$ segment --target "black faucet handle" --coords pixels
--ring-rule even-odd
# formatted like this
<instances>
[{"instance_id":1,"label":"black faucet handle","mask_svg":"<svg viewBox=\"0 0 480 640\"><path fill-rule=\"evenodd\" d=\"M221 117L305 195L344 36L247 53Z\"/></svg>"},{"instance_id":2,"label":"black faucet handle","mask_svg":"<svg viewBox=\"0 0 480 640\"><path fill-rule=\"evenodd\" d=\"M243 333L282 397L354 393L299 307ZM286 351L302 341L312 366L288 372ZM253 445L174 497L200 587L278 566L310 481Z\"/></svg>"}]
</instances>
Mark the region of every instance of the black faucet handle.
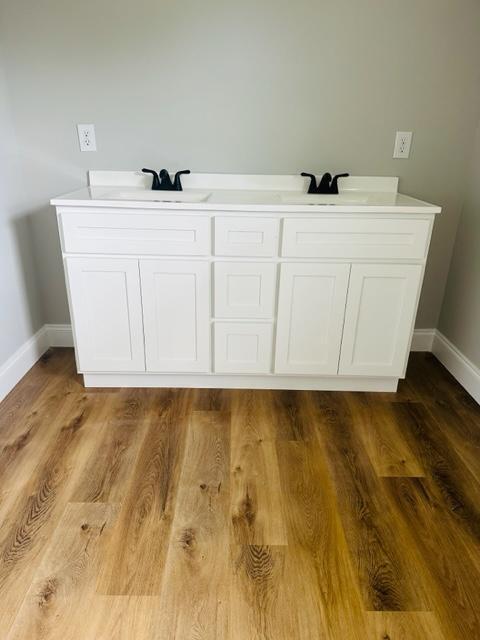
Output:
<instances>
[{"instance_id":1,"label":"black faucet handle","mask_svg":"<svg viewBox=\"0 0 480 640\"><path fill-rule=\"evenodd\" d=\"M153 176L151 189L154 190L159 190L160 188L160 181L159 176L157 172L151 169L145 168L143 168L142 171L143 173L152 174L152 177Z\"/></svg>"},{"instance_id":2,"label":"black faucet handle","mask_svg":"<svg viewBox=\"0 0 480 640\"><path fill-rule=\"evenodd\" d=\"M310 178L310 185L309 183L308 193L311 194L317 193L317 189L316 176L313 174L305 172L302 172L301 175L302 177L306 177Z\"/></svg>"},{"instance_id":3,"label":"black faucet handle","mask_svg":"<svg viewBox=\"0 0 480 640\"><path fill-rule=\"evenodd\" d=\"M181 176L190 174L192 172L189 170L181 170L183 171L178 171L175 175L173 187L174 190L179 191L183 191L183 189L181 181Z\"/></svg>"},{"instance_id":4,"label":"black faucet handle","mask_svg":"<svg viewBox=\"0 0 480 640\"><path fill-rule=\"evenodd\" d=\"M339 174L336 174L331 183L330 189L330 193L334 194L338 194L338 179L341 178L345 177L349 177L349 173L343 173Z\"/></svg>"}]
</instances>

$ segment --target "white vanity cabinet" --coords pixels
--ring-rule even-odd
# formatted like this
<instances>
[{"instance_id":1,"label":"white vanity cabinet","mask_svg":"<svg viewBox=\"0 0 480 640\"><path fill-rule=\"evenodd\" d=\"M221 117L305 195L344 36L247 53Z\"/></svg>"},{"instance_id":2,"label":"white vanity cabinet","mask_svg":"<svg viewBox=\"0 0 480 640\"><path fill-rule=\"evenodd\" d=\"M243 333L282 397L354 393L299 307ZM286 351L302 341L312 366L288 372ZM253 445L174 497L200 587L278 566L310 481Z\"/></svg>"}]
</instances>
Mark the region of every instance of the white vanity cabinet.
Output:
<instances>
[{"instance_id":1,"label":"white vanity cabinet","mask_svg":"<svg viewBox=\"0 0 480 640\"><path fill-rule=\"evenodd\" d=\"M78 366L87 386L241 387L297 389L394 390L405 372L436 207L406 198L403 207L345 208L250 206L243 211L236 206L180 205L176 209L140 202L120 207L115 202L78 206L78 202L56 202Z\"/></svg>"}]
</instances>

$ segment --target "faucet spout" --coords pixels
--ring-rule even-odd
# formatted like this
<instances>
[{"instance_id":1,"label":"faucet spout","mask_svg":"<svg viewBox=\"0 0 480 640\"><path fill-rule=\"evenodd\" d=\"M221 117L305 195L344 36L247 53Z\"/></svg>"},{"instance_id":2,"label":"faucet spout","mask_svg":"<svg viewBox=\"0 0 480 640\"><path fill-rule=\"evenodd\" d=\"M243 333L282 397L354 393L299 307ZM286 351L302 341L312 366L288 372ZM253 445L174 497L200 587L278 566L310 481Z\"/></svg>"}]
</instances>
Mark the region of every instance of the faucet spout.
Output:
<instances>
[{"instance_id":1,"label":"faucet spout","mask_svg":"<svg viewBox=\"0 0 480 640\"><path fill-rule=\"evenodd\" d=\"M167 169L162 169L159 174L160 180L160 190L173 190L173 184L169 173Z\"/></svg>"}]
</instances>

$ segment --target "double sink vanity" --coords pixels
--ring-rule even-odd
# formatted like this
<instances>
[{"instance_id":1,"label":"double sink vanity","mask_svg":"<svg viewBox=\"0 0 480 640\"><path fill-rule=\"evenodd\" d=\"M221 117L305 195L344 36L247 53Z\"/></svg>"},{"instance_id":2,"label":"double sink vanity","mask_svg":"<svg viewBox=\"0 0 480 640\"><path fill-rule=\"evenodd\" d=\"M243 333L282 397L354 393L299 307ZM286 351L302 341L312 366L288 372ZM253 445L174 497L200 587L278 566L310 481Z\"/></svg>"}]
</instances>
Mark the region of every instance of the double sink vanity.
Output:
<instances>
[{"instance_id":1,"label":"double sink vanity","mask_svg":"<svg viewBox=\"0 0 480 640\"><path fill-rule=\"evenodd\" d=\"M210 387L394 391L405 371L435 214L440 208L398 193L397 178L350 177L339 180L339 195L305 193L308 181L300 176L250 176L215 174L192 174L183 178L184 191L151 191L151 178L141 173L91 171L88 188L51 200L56 205L78 366L86 386L171 387Z\"/></svg>"}]
</instances>

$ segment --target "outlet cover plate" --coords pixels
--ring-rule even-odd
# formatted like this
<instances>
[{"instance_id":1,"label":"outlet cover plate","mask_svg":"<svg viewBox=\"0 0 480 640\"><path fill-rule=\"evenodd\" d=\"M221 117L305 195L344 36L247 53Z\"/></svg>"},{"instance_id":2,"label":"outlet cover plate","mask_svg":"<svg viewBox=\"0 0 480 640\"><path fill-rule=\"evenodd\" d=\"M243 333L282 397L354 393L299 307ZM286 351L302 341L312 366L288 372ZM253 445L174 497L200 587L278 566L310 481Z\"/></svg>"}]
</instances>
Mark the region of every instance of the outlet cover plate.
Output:
<instances>
[{"instance_id":1,"label":"outlet cover plate","mask_svg":"<svg viewBox=\"0 0 480 640\"><path fill-rule=\"evenodd\" d=\"M409 158L411 146L413 133L406 131L397 131L395 139L393 158L398 159L405 159Z\"/></svg>"},{"instance_id":2,"label":"outlet cover plate","mask_svg":"<svg viewBox=\"0 0 480 640\"><path fill-rule=\"evenodd\" d=\"M80 151L85 152L97 151L96 144L95 128L93 124L77 124L77 129L80 148Z\"/></svg>"}]
</instances>

